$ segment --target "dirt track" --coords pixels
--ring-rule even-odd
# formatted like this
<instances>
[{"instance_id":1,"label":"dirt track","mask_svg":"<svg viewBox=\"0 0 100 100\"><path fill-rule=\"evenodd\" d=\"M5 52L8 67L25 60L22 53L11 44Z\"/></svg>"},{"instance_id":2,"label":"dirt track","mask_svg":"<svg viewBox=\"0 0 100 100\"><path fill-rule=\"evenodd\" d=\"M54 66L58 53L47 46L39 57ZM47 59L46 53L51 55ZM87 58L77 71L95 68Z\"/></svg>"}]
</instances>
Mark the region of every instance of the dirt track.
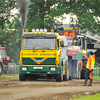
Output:
<instances>
[{"instance_id":1,"label":"dirt track","mask_svg":"<svg viewBox=\"0 0 100 100\"><path fill-rule=\"evenodd\" d=\"M84 80L79 80L75 79L67 81L59 82L54 81L56 80L42 80L32 81L28 81L20 82L18 78L6 78L0 77L0 100L66 100L64 99L68 100L70 98L74 98L78 97L83 96L86 94L94 94L100 92L100 81L93 80L93 84L92 88L91 86L82 86L82 85L84 82Z\"/></svg>"}]
</instances>

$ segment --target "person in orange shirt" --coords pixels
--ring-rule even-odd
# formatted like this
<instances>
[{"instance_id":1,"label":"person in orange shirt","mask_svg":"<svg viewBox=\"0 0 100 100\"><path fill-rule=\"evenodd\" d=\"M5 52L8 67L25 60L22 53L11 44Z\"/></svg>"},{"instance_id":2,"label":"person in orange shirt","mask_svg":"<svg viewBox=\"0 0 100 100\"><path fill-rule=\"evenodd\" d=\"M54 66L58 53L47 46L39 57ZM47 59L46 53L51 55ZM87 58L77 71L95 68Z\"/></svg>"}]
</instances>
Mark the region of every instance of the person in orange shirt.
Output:
<instances>
[{"instance_id":1,"label":"person in orange shirt","mask_svg":"<svg viewBox=\"0 0 100 100\"><path fill-rule=\"evenodd\" d=\"M87 61L87 65L86 66L87 70L85 76L85 82L83 86L86 86L87 82L90 72L93 72L94 68L95 60L95 56L92 51L90 51L89 55L89 59L86 55L85 53L84 56L86 57ZM92 80L94 79L90 79L90 84L87 86L92 86Z\"/></svg>"}]
</instances>

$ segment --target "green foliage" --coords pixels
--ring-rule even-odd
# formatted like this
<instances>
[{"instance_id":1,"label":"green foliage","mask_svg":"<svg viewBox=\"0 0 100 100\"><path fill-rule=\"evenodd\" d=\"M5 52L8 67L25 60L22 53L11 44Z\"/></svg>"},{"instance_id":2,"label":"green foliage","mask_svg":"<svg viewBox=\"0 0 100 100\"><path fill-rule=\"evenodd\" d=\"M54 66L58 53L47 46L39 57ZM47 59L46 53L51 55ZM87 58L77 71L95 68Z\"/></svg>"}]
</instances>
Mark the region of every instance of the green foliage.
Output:
<instances>
[{"instance_id":1,"label":"green foliage","mask_svg":"<svg viewBox=\"0 0 100 100\"><path fill-rule=\"evenodd\" d=\"M95 0L83 0L85 1L81 0L45 0L47 1L43 0L31 0L31 4L29 8L29 12L28 17L27 24L26 28L28 28L30 32L32 29L33 28L47 28L49 30L52 28L56 27L56 28L62 24L63 23L61 23L55 19L60 17L64 18L62 16L64 13L69 14L71 14L72 16L70 16L71 20L70 19L71 23L76 23L76 26L80 29L82 33L87 31L91 32L91 35L95 35L96 34L100 35L100 30L99 30L100 25L99 22L100 24L99 18L100 14L99 13L100 9L99 4L100 4L100 0L99 0L95 2ZM73 15L77 16L77 19L73 19Z\"/></svg>"},{"instance_id":2,"label":"green foliage","mask_svg":"<svg viewBox=\"0 0 100 100\"><path fill-rule=\"evenodd\" d=\"M78 18L78 25L82 31L83 32L89 31L93 34L91 35L95 35L96 32L97 34L97 27L98 25L93 17L93 14L89 12L81 14ZM81 24L80 25L80 23L81 23Z\"/></svg>"},{"instance_id":3,"label":"green foliage","mask_svg":"<svg viewBox=\"0 0 100 100\"><path fill-rule=\"evenodd\" d=\"M93 0L83 0L85 1L81 0L79 0L75 1L77 0L73 0L68 2L69 3L68 7L70 8L71 13L72 13L77 16L77 18L76 22L77 26L81 29L81 32L87 32L87 31L91 32L91 35L95 35L96 34L100 35L99 32L100 34L100 28L99 30L100 24L99 25L100 21L98 20L100 15L99 13L100 5L99 7L100 1L100 0L97 1ZM72 20L73 22L73 17Z\"/></svg>"},{"instance_id":4,"label":"green foliage","mask_svg":"<svg viewBox=\"0 0 100 100\"><path fill-rule=\"evenodd\" d=\"M0 40L0 44L1 42L2 46L9 45L9 43L11 43L13 38L16 36L17 31L16 30L6 29L1 31L0 35L2 38Z\"/></svg>"},{"instance_id":5,"label":"green foliage","mask_svg":"<svg viewBox=\"0 0 100 100\"><path fill-rule=\"evenodd\" d=\"M63 6L62 6L65 0L37 0L39 1L35 0L31 0L31 4L29 8L29 11L27 23L27 27L29 30L30 31L34 28L47 28L49 30L52 28L59 26L61 23L55 19L60 16L61 18L63 14L64 14L65 10Z\"/></svg>"},{"instance_id":6,"label":"green foliage","mask_svg":"<svg viewBox=\"0 0 100 100\"><path fill-rule=\"evenodd\" d=\"M7 45L11 42L11 38L13 38L13 35L14 37L16 32L14 31L12 31L12 28L14 28L14 23L13 23L10 21L11 19L14 15L11 14L11 10L15 7L15 0L0 0L0 39L1 37L0 41L0 45L3 46ZM8 28L11 29L11 30L8 30Z\"/></svg>"},{"instance_id":7,"label":"green foliage","mask_svg":"<svg viewBox=\"0 0 100 100\"><path fill-rule=\"evenodd\" d=\"M65 18L62 16L64 13L73 15L71 16L70 15L71 21L70 19L71 23L77 23L72 27L78 26L78 28L82 31L80 32L85 32L89 31L93 35L97 34L100 35L100 19L99 21L100 13L100 0L63 0L29 0L31 1L31 5L29 7L29 11L28 13L26 27L24 28L28 28L30 32L33 28L47 28L49 32L51 28L58 28L62 23L57 20L57 18L61 17L63 19ZM19 13L14 14L10 12L15 8L18 9L16 0L0 0L0 42L1 46L7 45L9 49L15 48L16 48L15 43L15 42L17 38L21 38L22 33L22 29L21 24L20 17ZM19 58L18 55L19 55L18 52L21 50L16 49L18 51L13 50L18 53L17 57ZM13 58L17 58L16 57L13 52L12 54ZM74 15L78 16L77 17L77 19L74 19L73 16ZM12 46L8 44L11 43L12 43ZM12 31L12 29L13 29L15 30ZM9 52L11 51L9 50L8 50ZM8 30L9 28L10 30Z\"/></svg>"},{"instance_id":8,"label":"green foliage","mask_svg":"<svg viewBox=\"0 0 100 100\"><path fill-rule=\"evenodd\" d=\"M15 49L17 48L15 42L17 37L18 38L22 36L18 33L21 32L20 33L23 31L20 32L20 31L21 29L21 25L18 23L20 23L18 14L16 14L12 13L12 10L17 7L16 2L16 0L0 0L0 45L3 46L7 45L7 49L6 52L7 50L7 55L11 57L10 58L15 60L17 60L13 58L17 58L19 61L19 49ZM17 56L16 54L15 52L17 52Z\"/></svg>"}]
</instances>

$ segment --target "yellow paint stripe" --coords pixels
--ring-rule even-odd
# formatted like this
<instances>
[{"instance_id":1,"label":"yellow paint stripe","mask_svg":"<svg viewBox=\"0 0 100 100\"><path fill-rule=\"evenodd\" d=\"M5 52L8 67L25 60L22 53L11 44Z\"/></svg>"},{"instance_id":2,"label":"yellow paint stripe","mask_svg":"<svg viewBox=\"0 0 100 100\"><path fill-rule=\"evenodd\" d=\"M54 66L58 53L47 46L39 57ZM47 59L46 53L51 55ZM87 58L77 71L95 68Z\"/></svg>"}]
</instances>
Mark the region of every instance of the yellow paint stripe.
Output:
<instances>
[{"instance_id":1,"label":"yellow paint stripe","mask_svg":"<svg viewBox=\"0 0 100 100\"><path fill-rule=\"evenodd\" d=\"M33 60L37 60L35 58L31 58Z\"/></svg>"},{"instance_id":2,"label":"yellow paint stripe","mask_svg":"<svg viewBox=\"0 0 100 100\"><path fill-rule=\"evenodd\" d=\"M42 60L44 61L48 58L44 58Z\"/></svg>"},{"instance_id":3,"label":"yellow paint stripe","mask_svg":"<svg viewBox=\"0 0 100 100\"><path fill-rule=\"evenodd\" d=\"M52 67L56 67L56 65L22 65L24 66L28 66L26 67L31 66L31 67L38 66L36 67L40 66L47 67L47 66ZM58 67L58 66L57 65L57 67Z\"/></svg>"},{"instance_id":4,"label":"yellow paint stripe","mask_svg":"<svg viewBox=\"0 0 100 100\"><path fill-rule=\"evenodd\" d=\"M45 61L47 58L45 58L41 59L41 60ZM33 61L37 59L34 58L31 58ZM41 62L35 62L38 64L43 63Z\"/></svg>"}]
</instances>

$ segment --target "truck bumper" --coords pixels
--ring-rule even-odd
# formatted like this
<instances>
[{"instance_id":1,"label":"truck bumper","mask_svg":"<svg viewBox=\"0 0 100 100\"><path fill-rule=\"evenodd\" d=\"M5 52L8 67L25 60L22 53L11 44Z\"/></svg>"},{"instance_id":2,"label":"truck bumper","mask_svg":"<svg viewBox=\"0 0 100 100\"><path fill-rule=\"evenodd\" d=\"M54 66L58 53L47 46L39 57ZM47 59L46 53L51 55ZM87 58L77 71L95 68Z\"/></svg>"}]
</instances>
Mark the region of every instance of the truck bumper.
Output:
<instances>
[{"instance_id":1,"label":"truck bumper","mask_svg":"<svg viewBox=\"0 0 100 100\"><path fill-rule=\"evenodd\" d=\"M20 74L58 74L59 72L59 67L49 67L51 66L47 67L49 66L43 67L32 67L34 66L25 67L27 66L23 67L25 66L22 67L21 65L20 70Z\"/></svg>"}]
</instances>

